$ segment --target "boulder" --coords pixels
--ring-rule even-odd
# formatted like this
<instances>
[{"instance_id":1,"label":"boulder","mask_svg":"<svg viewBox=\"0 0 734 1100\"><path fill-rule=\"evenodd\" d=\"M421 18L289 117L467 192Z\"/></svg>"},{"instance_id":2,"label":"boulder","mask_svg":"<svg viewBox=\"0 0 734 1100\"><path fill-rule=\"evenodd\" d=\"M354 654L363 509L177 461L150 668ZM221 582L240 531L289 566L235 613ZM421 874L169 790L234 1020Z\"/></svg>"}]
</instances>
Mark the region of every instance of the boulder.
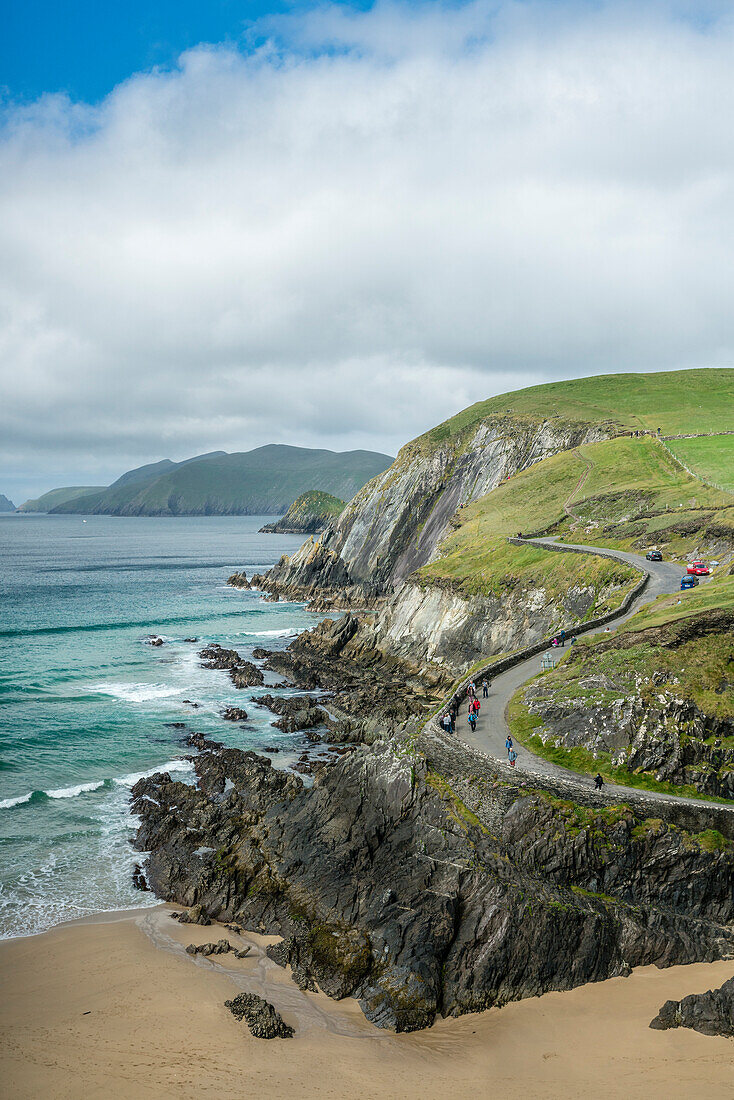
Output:
<instances>
[{"instance_id":1,"label":"boulder","mask_svg":"<svg viewBox=\"0 0 734 1100\"><path fill-rule=\"evenodd\" d=\"M285 1023L280 1015L270 1003L255 994L249 993L242 993L225 1003L237 1020L245 1020L251 1032L254 1037L266 1039L281 1038L291 1038L294 1034L294 1029L289 1025Z\"/></svg>"}]
</instances>

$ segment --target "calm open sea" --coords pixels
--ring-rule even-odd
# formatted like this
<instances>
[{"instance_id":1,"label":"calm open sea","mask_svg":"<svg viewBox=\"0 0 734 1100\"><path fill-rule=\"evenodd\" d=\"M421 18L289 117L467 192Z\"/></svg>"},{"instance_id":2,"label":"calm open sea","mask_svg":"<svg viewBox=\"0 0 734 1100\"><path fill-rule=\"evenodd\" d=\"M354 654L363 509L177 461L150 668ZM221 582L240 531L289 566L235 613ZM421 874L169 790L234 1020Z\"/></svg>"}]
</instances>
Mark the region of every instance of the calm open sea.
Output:
<instances>
[{"instance_id":1,"label":"calm open sea","mask_svg":"<svg viewBox=\"0 0 734 1100\"><path fill-rule=\"evenodd\" d=\"M127 810L130 786L143 774L163 769L191 778L192 768L183 758L185 732L170 725L177 722L238 747L281 746L273 762L282 767L293 761L304 739L272 729L272 713L247 704L254 690L236 691L225 672L201 670L196 652L212 640L249 655L254 646L284 647L295 633L318 621L299 604L263 602L257 593L226 588L226 577L236 569L260 572L300 545L301 537L257 534L265 517L130 518L12 515L0 517L0 937L27 935L72 918L102 911L155 903L152 896L132 889L130 875L136 856L128 842L134 823ZM232 705L244 706L250 716L245 728L221 720L220 709ZM165 645L156 648L145 643L150 633L164 637Z\"/></svg>"}]
</instances>

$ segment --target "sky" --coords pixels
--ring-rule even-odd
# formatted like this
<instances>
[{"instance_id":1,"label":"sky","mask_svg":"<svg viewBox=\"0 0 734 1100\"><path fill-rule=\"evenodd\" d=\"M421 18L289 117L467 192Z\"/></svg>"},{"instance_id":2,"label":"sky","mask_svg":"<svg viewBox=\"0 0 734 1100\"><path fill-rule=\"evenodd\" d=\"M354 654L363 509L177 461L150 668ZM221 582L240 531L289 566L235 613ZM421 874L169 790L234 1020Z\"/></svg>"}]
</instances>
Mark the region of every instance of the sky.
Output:
<instances>
[{"instance_id":1,"label":"sky","mask_svg":"<svg viewBox=\"0 0 734 1100\"><path fill-rule=\"evenodd\" d=\"M62 484L105 484L132 466L166 457L176 460L213 449L244 450L270 442L395 453L401 444L474 401L530 384L592 374L734 365L734 142L734 7L729 3L534 0L355 4L130 1L125 5L11 0L0 40L0 490L16 502Z\"/></svg>"}]
</instances>

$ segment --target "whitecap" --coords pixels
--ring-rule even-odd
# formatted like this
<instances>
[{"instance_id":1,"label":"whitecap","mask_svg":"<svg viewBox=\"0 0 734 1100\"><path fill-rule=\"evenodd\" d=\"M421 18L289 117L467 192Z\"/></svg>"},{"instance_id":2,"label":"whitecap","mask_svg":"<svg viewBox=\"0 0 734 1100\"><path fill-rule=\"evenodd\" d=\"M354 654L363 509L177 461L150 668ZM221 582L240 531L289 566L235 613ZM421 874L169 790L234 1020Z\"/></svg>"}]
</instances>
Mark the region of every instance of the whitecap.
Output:
<instances>
[{"instance_id":1,"label":"whitecap","mask_svg":"<svg viewBox=\"0 0 734 1100\"><path fill-rule=\"evenodd\" d=\"M103 683L89 686L88 690L92 692L110 696L126 702L147 702L159 699L169 698L180 694L180 689L169 685L159 684L125 683Z\"/></svg>"},{"instance_id":2,"label":"whitecap","mask_svg":"<svg viewBox=\"0 0 734 1100\"><path fill-rule=\"evenodd\" d=\"M92 781L67 788L48 790L44 792L49 798L58 799L62 799L74 797L83 793L88 793L99 789L105 785L105 780Z\"/></svg>"},{"instance_id":3,"label":"whitecap","mask_svg":"<svg viewBox=\"0 0 734 1100\"><path fill-rule=\"evenodd\" d=\"M255 631L239 631L236 636L270 637L277 637L294 636L299 632L291 628L284 629L269 630Z\"/></svg>"},{"instance_id":4,"label":"whitecap","mask_svg":"<svg viewBox=\"0 0 734 1100\"><path fill-rule=\"evenodd\" d=\"M15 797L5 799L0 801L0 809L12 808L12 807L29 802L32 797L34 792L28 792L27 794Z\"/></svg>"},{"instance_id":5,"label":"whitecap","mask_svg":"<svg viewBox=\"0 0 734 1100\"><path fill-rule=\"evenodd\" d=\"M131 773L121 777L114 777L113 782L118 785L132 787L141 779L150 777L155 774L164 772L175 773L184 773L193 774L194 768L192 762L185 760L177 759L156 766L146 771L135 773Z\"/></svg>"}]
</instances>

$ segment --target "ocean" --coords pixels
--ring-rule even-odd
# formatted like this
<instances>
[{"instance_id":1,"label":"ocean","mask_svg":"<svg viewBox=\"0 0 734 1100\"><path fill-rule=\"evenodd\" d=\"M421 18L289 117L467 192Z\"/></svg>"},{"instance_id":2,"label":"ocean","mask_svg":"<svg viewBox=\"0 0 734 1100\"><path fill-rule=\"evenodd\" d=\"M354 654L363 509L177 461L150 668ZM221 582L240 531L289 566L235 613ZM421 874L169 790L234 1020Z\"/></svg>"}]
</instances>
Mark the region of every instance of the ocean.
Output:
<instances>
[{"instance_id":1,"label":"ocean","mask_svg":"<svg viewBox=\"0 0 734 1100\"><path fill-rule=\"evenodd\" d=\"M135 823L128 810L130 786L142 775L163 769L191 782L193 774L183 739L192 730L242 748L279 747L272 762L281 768L293 762L305 743L302 734L286 735L271 726L275 715L248 702L263 689L235 690L226 672L201 669L197 653L202 646L213 641L250 655L254 647L280 648L320 618L295 603L265 603L256 592L227 588L226 579L234 571L261 572L301 544L301 537L257 534L266 517L139 518L0 515L0 938L32 934L66 920L100 912L154 904L156 899L131 887L131 870L139 856L128 843ZM248 710L245 726L223 721L220 710L230 704ZM149 634L164 638L162 647L148 645Z\"/></svg>"}]
</instances>

